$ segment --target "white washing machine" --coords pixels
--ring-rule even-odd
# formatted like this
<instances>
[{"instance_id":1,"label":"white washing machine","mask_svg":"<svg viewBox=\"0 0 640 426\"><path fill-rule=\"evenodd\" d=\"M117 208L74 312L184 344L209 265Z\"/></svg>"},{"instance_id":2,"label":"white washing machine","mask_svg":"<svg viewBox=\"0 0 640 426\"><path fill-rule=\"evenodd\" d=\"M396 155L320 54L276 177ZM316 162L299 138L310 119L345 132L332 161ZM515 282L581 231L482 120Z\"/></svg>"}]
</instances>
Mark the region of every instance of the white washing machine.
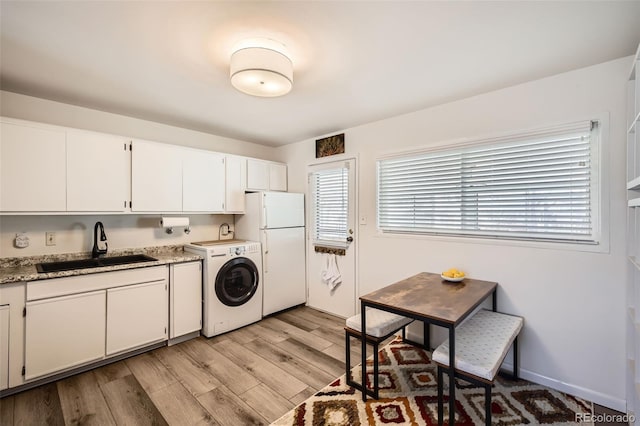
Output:
<instances>
[{"instance_id":1,"label":"white washing machine","mask_svg":"<svg viewBox=\"0 0 640 426\"><path fill-rule=\"evenodd\" d=\"M259 242L239 240L223 240L196 242L185 245L184 250L203 256L203 323L202 334L209 337L233 330L260 320L262 316L262 304L263 292L261 280L262 265L261 246Z\"/></svg>"}]
</instances>

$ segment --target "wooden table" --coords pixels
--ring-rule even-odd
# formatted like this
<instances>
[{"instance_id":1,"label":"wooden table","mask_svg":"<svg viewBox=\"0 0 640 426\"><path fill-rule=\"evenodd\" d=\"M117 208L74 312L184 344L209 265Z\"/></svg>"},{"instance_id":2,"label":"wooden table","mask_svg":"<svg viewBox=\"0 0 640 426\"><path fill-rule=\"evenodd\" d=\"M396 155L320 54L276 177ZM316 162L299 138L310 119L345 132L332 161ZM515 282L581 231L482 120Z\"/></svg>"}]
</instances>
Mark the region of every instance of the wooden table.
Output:
<instances>
[{"instance_id":1,"label":"wooden table","mask_svg":"<svg viewBox=\"0 0 640 426\"><path fill-rule=\"evenodd\" d=\"M455 327L461 323L470 313L492 294L492 309L496 311L497 297L496 293L497 283L466 278L462 282L454 283L445 281L437 274L423 272L360 297L361 305L361 330L366 330L366 308L370 307L394 313L422 321L426 330L432 324L447 328L449 333L450 356L449 365L455 367ZM449 381L449 424L453 426L455 419L455 383L454 368L450 368ZM365 402L367 396L365 391L366 377L366 339L362 339L362 379L363 386L362 398ZM429 342L424 342L425 346L429 346Z\"/></svg>"}]
</instances>

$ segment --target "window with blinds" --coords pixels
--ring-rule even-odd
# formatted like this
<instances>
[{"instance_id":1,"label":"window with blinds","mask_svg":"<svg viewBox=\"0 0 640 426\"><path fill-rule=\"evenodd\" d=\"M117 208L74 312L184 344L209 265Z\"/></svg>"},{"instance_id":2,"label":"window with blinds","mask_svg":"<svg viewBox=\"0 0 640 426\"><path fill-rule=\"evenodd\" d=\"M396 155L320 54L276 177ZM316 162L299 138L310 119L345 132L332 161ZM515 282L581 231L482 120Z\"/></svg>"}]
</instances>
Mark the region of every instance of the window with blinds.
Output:
<instances>
[{"instance_id":1,"label":"window with blinds","mask_svg":"<svg viewBox=\"0 0 640 426\"><path fill-rule=\"evenodd\" d=\"M331 243L344 245L347 237L348 219L348 168L337 168L318 171L311 174L311 182L313 194L314 216L314 240L318 242Z\"/></svg>"},{"instance_id":2,"label":"window with blinds","mask_svg":"<svg viewBox=\"0 0 640 426\"><path fill-rule=\"evenodd\" d=\"M384 232L440 234L589 243L597 243L599 238L598 215L599 188L598 181L598 122L581 122L534 134L517 135L489 143L468 144L461 148L401 156L379 160L377 164L377 194L378 228Z\"/></svg>"}]
</instances>

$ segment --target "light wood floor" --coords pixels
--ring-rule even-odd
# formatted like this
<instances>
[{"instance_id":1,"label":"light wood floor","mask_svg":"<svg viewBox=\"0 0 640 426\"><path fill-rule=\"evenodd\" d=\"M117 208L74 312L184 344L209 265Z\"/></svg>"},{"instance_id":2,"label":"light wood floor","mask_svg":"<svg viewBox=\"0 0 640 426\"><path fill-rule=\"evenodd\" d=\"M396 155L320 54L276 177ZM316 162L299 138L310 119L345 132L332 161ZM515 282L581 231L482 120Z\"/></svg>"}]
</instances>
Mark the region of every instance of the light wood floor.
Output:
<instances>
[{"instance_id":1,"label":"light wood floor","mask_svg":"<svg viewBox=\"0 0 640 426\"><path fill-rule=\"evenodd\" d=\"M0 399L0 425L197 425L201 424L226 425L248 425L269 424L342 374L344 370L344 320L306 307L300 307L276 315L241 329L208 339L201 337L170 347L165 347L84 373L11 396ZM354 365L359 362L359 345L354 342L352 352Z\"/></svg>"},{"instance_id":2,"label":"light wood floor","mask_svg":"<svg viewBox=\"0 0 640 426\"><path fill-rule=\"evenodd\" d=\"M300 307L276 315L244 328L209 339L201 337L170 347L165 347L62 380L0 399L0 425L205 425L264 425L273 421L342 374L344 367L344 320L306 307ZM359 344L352 343L352 365L359 363ZM596 413L618 413L596 405Z\"/></svg>"}]
</instances>

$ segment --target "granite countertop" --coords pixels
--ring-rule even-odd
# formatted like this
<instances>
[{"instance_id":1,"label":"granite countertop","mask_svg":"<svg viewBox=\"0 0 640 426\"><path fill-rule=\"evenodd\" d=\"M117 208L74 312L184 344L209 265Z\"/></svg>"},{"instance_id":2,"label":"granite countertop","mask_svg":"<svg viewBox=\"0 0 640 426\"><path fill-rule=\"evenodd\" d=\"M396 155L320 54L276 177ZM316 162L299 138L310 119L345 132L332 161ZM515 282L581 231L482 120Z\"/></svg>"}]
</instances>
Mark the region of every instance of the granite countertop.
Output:
<instances>
[{"instance_id":1,"label":"granite countertop","mask_svg":"<svg viewBox=\"0 0 640 426\"><path fill-rule=\"evenodd\" d=\"M130 249L113 250L108 253L107 257L137 254L143 254L153 257L156 261L82 269L47 273L38 273L35 264L40 263L84 259L91 258L91 252L11 258L0 259L0 285L10 283L48 279L130 269L202 260L202 256L184 251L182 246L164 246Z\"/></svg>"}]
</instances>

